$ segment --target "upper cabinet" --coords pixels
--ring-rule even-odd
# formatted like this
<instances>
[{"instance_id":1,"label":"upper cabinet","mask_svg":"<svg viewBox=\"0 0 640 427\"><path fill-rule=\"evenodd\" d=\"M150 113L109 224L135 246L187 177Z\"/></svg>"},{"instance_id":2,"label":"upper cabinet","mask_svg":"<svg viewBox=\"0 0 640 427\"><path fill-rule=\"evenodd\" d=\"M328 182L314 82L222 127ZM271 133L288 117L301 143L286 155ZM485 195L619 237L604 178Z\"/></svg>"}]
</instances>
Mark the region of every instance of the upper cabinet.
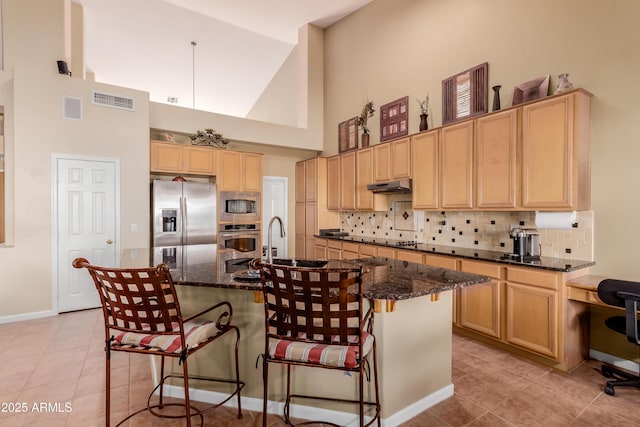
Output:
<instances>
[{"instance_id":1,"label":"upper cabinet","mask_svg":"<svg viewBox=\"0 0 640 427\"><path fill-rule=\"evenodd\" d=\"M340 156L340 171L341 179L340 202L340 208L343 210L356 210L356 153L355 151L351 151Z\"/></svg>"},{"instance_id":2,"label":"upper cabinet","mask_svg":"<svg viewBox=\"0 0 640 427\"><path fill-rule=\"evenodd\" d=\"M414 135L411 139L411 151L413 175L412 182L412 201L414 209L439 209L439 130L432 131Z\"/></svg>"},{"instance_id":3,"label":"upper cabinet","mask_svg":"<svg viewBox=\"0 0 640 427\"><path fill-rule=\"evenodd\" d=\"M327 158L327 209L332 210L340 210L341 188L340 155Z\"/></svg>"},{"instance_id":4,"label":"upper cabinet","mask_svg":"<svg viewBox=\"0 0 640 427\"><path fill-rule=\"evenodd\" d=\"M388 207L388 197L381 194L375 194L366 187L373 182L374 168L374 149L371 147L356 151L356 210L363 210L386 211Z\"/></svg>"},{"instance_id":5,"label":"upper cabinet","mask_svg":"<svg viewBox=\"0 0 640 427\"><path fill-rule=\"evenodd\" d=\"M218 155L221 150L218 150L207 147L197 147L170 143L156 142L150 142L150 172L179 173L210 175L217 175Z\"/></svg>"},{"instance_id":6,"label":"upper cabinet","mask_svg":"<svg viewBox=\"0 0 640 427\"><path fill-rule=\"evenodd\" d=\"M442 209L468 209L473 207L473 161L474 121L467 121L459 124L443 127L441 131L440 163L441 185L441 201L440 205Z\"/></svg>"},{"instance_id":7,"label":"upper cabinet","mask_svg":"<svg viewBox=\"0 0 640 427\"><path fill-rule=\"evenodd\" d=\"M591 95L581 90L546 100L522 106L522 206L527 209L582 210L590 208L590 107Z\"/></svg>"},{"instance_id":8,"label":"upper cabinet","mask_svg":"<svg viewBox=\"0 0 640 427\"><path fill-rule=\"evenodd\" d=\"M262 154L241 152L226 150L220 150L220 172L218 175L217 184L220 191L238 191L261 192L262 188Z\"/></svg>"},{"instance_id":9,"label":"upper cabinet","mask_svg":"<svg viewBox=\"0 0 640 427\"><path fill-rule=\"evenodd\" d=\"M517 156L518 128L520 109L512 109L478 118L476 122L476 150L475 159L476 207L482 209L515 209L519 201L519 182Z\"/></svg>"},{"instance_id":10,"label":"upper cabinet","mask_svg":"<svg viewBox=\"0 0 640 427\"><path fill-rule=\"evenodd\" d=\"M373 147L374 175L375 182L383 182L387 181L407 178L411 178L411 147L410 138L402 138L404 139L395 140L388 143L378 144Z\"/></svg>"}]
</instances>

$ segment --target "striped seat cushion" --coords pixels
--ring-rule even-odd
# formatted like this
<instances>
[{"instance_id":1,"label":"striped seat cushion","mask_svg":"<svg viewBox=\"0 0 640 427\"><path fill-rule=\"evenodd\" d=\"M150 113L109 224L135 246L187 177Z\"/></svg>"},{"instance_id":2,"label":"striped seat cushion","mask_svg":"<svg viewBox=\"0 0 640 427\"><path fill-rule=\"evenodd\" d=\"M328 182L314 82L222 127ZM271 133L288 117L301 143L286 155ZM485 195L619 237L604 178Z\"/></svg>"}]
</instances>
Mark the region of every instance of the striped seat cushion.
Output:
<instances>
[{"instance_id":1,"label":"striped seat cushion","mask_svg":"<svg viewBox=\"0 0 640 427\"><path fill-rule=\"evenodd\" d=\"M302 362L325 366L349 368L354 368L358 366L360 359L358 353L360 348L356 345L348 346L340 345L311 343L278 339L271 339L269 347L269 356L274 359ZM363 356L366 356L373 346L374 338L372 334L364 333ZM349 342L357 344L359 336L350 336Z\"/></svg>"},{"instance_id":2,"label":"striped seat cushion","mask_svg":"<svg viewBox=\"0 0 640 427\"><path fill-rule=\"evenodd\" d=\"M181 340L179 335L161 335L125 332L119 332L114 335L115 343L120 346L139 347L143 347L169 353L178 353L182 352ZM192 349L196 347L209 338L215 335L219 332L214 322L205 320L199 321L190 321L183 324L187 348ZM177 323L173 327L177 329Z\"/></svg>"}]
</instances>

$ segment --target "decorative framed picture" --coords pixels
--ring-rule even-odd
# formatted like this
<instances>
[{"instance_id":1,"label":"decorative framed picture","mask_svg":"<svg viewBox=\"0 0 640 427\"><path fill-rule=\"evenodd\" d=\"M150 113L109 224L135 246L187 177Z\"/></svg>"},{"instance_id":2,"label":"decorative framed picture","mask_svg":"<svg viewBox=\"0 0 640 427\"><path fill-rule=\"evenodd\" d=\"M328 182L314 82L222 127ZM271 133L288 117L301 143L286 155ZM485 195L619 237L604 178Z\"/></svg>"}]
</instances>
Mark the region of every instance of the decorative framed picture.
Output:
<instances>
[{"instance_id":1,"label":"decorative framed picture","mask_svg":"<svg viewBox=\"0 0 640 427\"><path fill-rule=\"evenodd\" d=\"M358 148L358 117L354 117L342 122L338 124L339 140L338 138L339 146L339 152L341 153L347 151L354 150Z\"/></svg>"},{"instance_id":2,"label":"decorative framed picture","mask_svg":"<svg viewBox=\"0 0 640 427\"><path fill-rule=\"evenodd\" d=\"M485 62L446 79L442 81L443 125L451 123L460 120L465 119L488 112L488 63Z\"/></svg>"},{"instance_id":3,"label":"decorative framed picture","mask_svg":"<svg viewBox=\"0 0 640 427\"><path fill-rule=\"evenodd\" d=\"M548 96L549 78L549 74L520 84L515 86L513 96L512 105L515 105L534 100Z\"/></svg>"},{"instance_id":4,"label":"decorative framed picture","mask_svg":"<svg viewBox=\"0 0 640 427\"><path fill-rule=\"evenodd\" d=\"M408 96L404 97L381 106L380 109L380 140L381 142L408 135Z\"/></svg>"}]
</instances>

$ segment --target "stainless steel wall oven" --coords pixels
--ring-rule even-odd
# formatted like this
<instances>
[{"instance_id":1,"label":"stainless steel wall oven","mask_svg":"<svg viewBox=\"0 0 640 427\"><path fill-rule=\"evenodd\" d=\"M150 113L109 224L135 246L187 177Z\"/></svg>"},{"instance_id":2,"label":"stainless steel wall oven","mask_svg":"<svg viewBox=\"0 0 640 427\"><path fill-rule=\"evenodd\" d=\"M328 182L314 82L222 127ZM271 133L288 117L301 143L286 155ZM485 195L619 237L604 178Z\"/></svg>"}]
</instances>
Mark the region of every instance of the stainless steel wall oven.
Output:
<instances>
[{"instance_id":1,"label":"stainless steel wall oven","mask_svg":"<svg viewBox=\"0 0 640 427\"><path fill-rule=\"evenodd\" d=\"M218 235L218 240L219 270L224 274L235 273L249 268L249 262L255 258L261 257L262 252L261 237L261 233L257 223L251 223L249 224L220 224Z\"/></svg>"}]
</instances>

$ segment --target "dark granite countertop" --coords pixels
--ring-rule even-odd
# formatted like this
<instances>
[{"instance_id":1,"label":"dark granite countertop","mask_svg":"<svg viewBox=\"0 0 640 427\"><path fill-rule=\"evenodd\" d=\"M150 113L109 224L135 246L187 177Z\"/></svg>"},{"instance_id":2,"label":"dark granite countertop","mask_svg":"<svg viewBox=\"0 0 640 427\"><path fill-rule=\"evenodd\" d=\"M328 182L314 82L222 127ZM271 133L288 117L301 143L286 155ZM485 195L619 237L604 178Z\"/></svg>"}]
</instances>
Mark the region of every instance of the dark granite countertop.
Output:
<instances>
[{"instance_id":1,"label":"dark granite countertop","mask_svg":"<svg viewBox=\"0 0 640 427\"><path fill-rule=\"evenodd\" d=\"M540 260L532 261L522 261L515 259L508 259L502 258L506 255L504 252L445 246L420 243L409 246L398 246L399 240L352 236L332 237L334 236L315 236L318 238L368 244L388 247L405 250L416 251L441 255L446 255L475 260L495 262L517 266L522 266L538 268L561 272L569 272L589 267L596 264L594 261L579 260L547 257L541 257Z\"/></svg>"},{"instance_id":2,"label":"dark granite countertop","mask_svg":"<svg viewBox=\"0 0 640 427\"><path fill-rule=\"evenodd\" d=\"M367 298L385 300L402 300L414 298L490 281L490 277L386 258L367 258L359 260L328 260L327 268L361 265L365 266L363 295ZM182 247L181 251L187 248L185 256L181 257L181 265L168 263L175 283L182 285L257 291L261 290L260 280L250 281L234 281L234 274L223 274L218 268L218 259L216 251L206 245L199 245L195 247ZM155 265L166 260L158 257L159 248L150 249L145 263L144 249L124 250L121 261L123 267ZM235 275L242 274L238 271Z\"/></svg>"}]
</instances>

